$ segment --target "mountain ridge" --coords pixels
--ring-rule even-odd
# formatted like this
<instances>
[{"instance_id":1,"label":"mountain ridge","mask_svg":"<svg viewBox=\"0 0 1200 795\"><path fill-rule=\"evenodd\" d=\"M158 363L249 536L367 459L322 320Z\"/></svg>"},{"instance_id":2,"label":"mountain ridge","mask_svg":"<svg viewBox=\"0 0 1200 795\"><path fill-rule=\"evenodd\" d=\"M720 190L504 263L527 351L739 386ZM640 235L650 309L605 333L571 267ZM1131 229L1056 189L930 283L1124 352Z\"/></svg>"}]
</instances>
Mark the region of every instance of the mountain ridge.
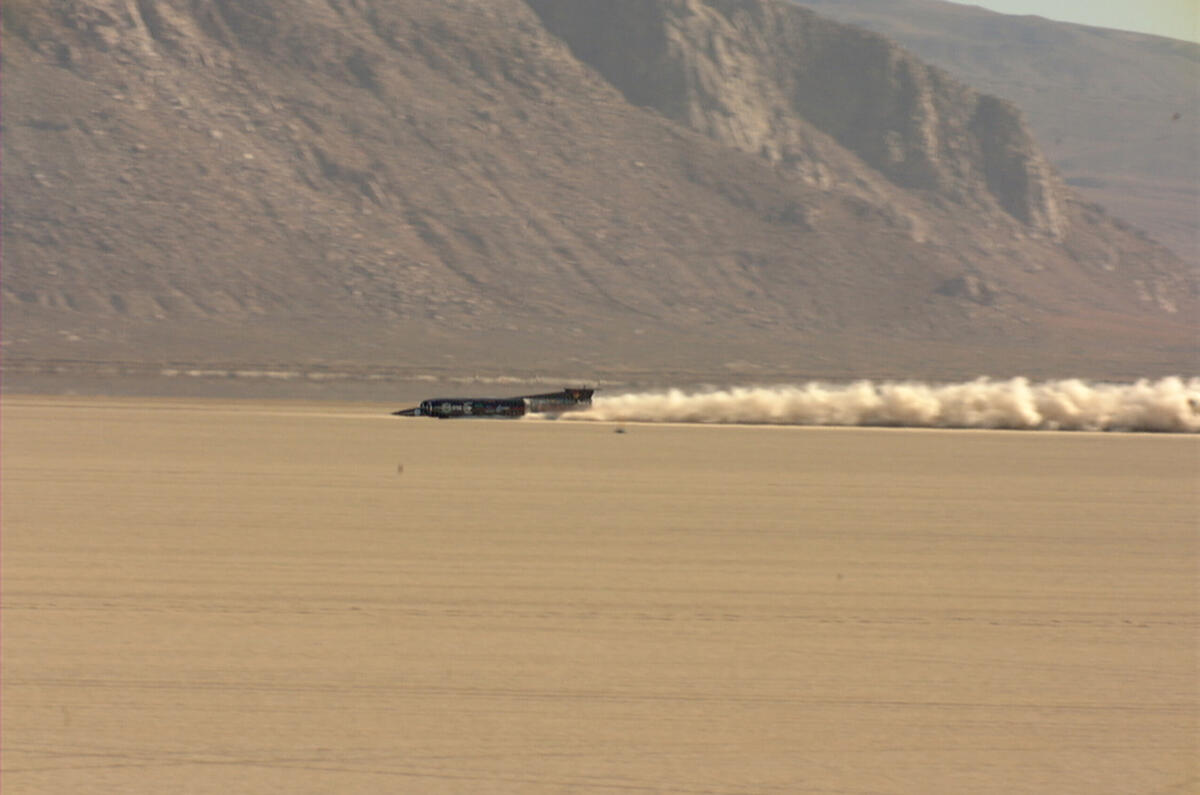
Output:
<instances>
[{"instance_id":1,"label":"mountain ridge","mask_svg":"<svg viewBox=\"0 0 1200 795\"><path fill-rule=\"evenodd\" d=\"M1036 231L1059 235L1061 185L1040 155L1017 107L994 97L974 94L881 36L777 5L746 6L740 3L683 3L675 15L671 6L600 2L568 7L544 0L530 1L551 30L563 37L583 61L595 66L633 103L650 107L732 147L791 164L803 160L793 147L812 137L809 124L823 131L900 187L946 194L989 194L994 202ZM654 67L629 72L629 63L645 63L654 56L637 53L628 41L622 50L607 46L606 20L636 15L639 27L664 30ZM666 75L667 88L654 97L655 74ZM567 17L576 27L555 23Z\"/></svg>"},{"instance_id":2,"label":"mountain ridge","mask_svg":"<svg viewBox=\"0 0 1200 795\"><path fill-rule=\"evenodd\" d=\"M860 146L846 146L832 121L823 127L761 91L791 79L779 65L806 29L818 38L870 36L774 3L671 1L613 6L617 24L650 12L682 35L664 55L685 72L707 72L726 111L692 117L696 96L676 94L682 113L631 102L616 83L556 35L537 2L275 3L65 0L31 15L22 32L5 16L4 350L6 362L72 361L352 363L367 368L436 366L457 369L671 370L694 374L821 375L1154 374L1186 367L1196 280L1172 255L1073 197L1051 172L1033 174L1044 190L1002 205L994 183L1040 158L1019 119L1004 102L975 100L1015 125L997 145L991 167L966 123L953 128L972 151L943 167L942 187L905 184L920 153L921 120L897 132L867 125ZM763 72L752 91L721 83L722 69L687 27L724 10L742 24L691 31ZM743 115L743 127L768 121L765 152L695 121ZM932 74L890 45L879 45L894 74ZM595 7L574 1L555 5L588 21ZM896 167L887 171L888 143L899 145ZM947 82L946 93L979 96Z\"/></svg>"},{"instance_id":3,"label":"mountain ridge","mask_svg":"<svg viewBox=\"0 0 1200 795\"><path fill-rule=\"evenodd\" d=\"M1045 153L1081 197L1100 204L1169 246L1193 266L1200 265L1200 243L1195 221L1200 199L1200 96L1195 89L1200 76L1200 43L1028 16L1001 14L975 6L932 0L799 0L798 4L829 17L888 36L929 63L941 67L976 89L1012 100L1025 111Z\"/></svg>"}]
</instances>

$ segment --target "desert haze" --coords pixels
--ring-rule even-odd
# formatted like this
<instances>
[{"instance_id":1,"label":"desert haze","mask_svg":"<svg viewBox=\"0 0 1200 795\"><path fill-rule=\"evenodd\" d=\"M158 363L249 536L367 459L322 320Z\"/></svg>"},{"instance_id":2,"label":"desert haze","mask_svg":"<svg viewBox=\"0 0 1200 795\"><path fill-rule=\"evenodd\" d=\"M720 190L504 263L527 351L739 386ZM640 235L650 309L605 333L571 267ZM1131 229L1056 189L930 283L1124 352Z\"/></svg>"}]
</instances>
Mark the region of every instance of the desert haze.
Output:
<instances>
[{"instance_id":1,"label":"desert haze","mask_svg":"<svg viewBox=\"0 0 1200 795\"><path fill-rule=\"evenodd\" d=\"M1197 437L1177 435L693 426L596 423L401 420L372 405L9 397L4 399L3 714L4 786L11 793L190 792L823 792L1121 793L1191 791L1197 784Z\"/></svg>"}]
</instances>

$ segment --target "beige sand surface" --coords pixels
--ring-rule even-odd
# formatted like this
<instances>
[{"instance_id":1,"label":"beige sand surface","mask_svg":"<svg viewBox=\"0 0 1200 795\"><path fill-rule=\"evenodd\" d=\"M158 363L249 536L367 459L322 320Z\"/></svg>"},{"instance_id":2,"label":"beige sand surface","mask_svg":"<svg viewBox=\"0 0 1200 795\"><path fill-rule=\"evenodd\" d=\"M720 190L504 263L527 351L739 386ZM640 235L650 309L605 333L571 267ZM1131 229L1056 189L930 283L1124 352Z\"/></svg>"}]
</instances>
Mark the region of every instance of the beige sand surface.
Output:
<instances>
[{"instance_id":1,"label":"beige sand surface","mask_svg":"<svg viewBox=\"0 0 1200 795\"><path fill-rule=\"evenodd\" d=\"M3 793L476 793L666 792L671 793L1180 793L1197 791L1197 473L1200 438L1173 436L627 425L556 422L401 420L375 405L11 398L3 401Z\"/></svg>"}]
</instances>

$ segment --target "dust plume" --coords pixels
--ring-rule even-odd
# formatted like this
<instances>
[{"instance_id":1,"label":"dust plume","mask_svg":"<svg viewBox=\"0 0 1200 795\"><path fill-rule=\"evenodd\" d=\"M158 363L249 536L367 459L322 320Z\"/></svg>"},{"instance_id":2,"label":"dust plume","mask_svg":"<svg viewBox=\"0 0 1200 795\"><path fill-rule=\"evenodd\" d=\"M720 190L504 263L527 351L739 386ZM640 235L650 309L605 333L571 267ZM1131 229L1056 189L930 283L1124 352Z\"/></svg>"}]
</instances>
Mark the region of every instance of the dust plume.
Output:
<instances>
[{"instance_id":1,"label":"dust plume","mask_svg":"<svg viewBox=\"0 0 1200 795\"><path fill-rule=\"evenodd\" d=\"M1143 380L1130 384L1110 384L1071 379L1031 383L1026 377L1000 381L983 378L964 383L942 384L861 381L849 384L810 383L796 386L743 387L686 393L675 388L666 392L597 397L589 410L563 415L571 420L697 423L921 427L1046 430L1200 432L1200 378L1167 377L1156 381Z\"/></svg>"}]
</instances>

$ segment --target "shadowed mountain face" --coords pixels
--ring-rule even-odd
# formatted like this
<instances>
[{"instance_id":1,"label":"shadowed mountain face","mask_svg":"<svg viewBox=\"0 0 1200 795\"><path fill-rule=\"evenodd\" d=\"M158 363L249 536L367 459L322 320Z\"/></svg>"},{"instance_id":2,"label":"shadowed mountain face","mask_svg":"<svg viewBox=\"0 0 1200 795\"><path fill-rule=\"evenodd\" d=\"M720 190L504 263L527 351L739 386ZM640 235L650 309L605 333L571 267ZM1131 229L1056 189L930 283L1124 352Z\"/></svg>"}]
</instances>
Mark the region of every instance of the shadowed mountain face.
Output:
<instances>
[{"instance_id":1,"label":"shadowed mountain face","mask_svg":"<svg viewBox=\"0 0 1200 795\"><path fill-rule=\"evenodd\" d=\"M553 32L562 36L581 59L594 66L633 103L648 106L729 146L810 175L805 148L816 130L827 134L897 186L966 200L984 213L1002 207L1031 230L1053 236L1062 234L1062 189L1042 159L1015 108L992 97L974 94L880 37L779 5L720 2L643 3L638 0L593 0L565 5L551 0L529 0ZM627 26L639 33L630 39Z\"/></svg>"},{"instance_id":2,"label":"shadowed mountain face","mask_svg":"<svg viewBox=\"0 0 1200 795\"><path fill-rule=\"evenodd\" d=\"M4 345L9 367L57 359L355 365L380 368L773 377L878 375L956 377L984 372L1124 376L1191 369L1196 278L1174 255L1075 197L1050 169L1013 105L974 92L876 35L765 0L290 2L60 0L4 4Z\"/></svg>"},{"instance_id":3,"label":"shadowed mountain face","mask_svg":"<svg viewBox=\"0 0 1200 795\"><path fill-rule=\"evenodd\" d=\"M1193 264L1200 264L1200 246L1196 222L1200 199L1200 44L1058 22L1037 17L1002 15L976 7L932 0L797 0L822 15L878 31L975 88L1010 99L1028 113L1031 124L1048 157L1080 194L1150 233Z\"/></svg>"}]
</instances>

